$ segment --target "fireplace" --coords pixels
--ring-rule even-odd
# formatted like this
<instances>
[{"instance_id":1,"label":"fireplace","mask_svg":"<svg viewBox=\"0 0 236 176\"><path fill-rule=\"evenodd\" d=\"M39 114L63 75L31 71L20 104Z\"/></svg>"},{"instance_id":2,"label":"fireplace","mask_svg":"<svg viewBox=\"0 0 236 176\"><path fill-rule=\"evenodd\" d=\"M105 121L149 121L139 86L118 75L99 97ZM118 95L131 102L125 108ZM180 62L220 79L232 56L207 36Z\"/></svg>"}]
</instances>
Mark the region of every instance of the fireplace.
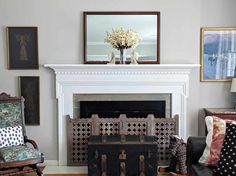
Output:
<instances>
[{"instance_id":1,"label":"fireplace","mask_svg":"<svg viewBox=\"0 0 236 176\"><path fill-rule=\"evenodd\" d=\"M116 95L110 94L95 94L89 95L73 94L73 118L91 118L92 114L96 114L100 117L114 118L118 118L122 114L126 114L127 118L138 117L146 117L150 114L153 114L157 118L167 118L171 117L171 94L114 94Z\"/></svg>"},{"instance_id":2,"label":"fireplace","mask_svg":"<svg viewBox=\"0 0 236 176\"><path fill-rule=\"evenodd\" d=\"M179 135L186 139L187 111L187 101L189 85L189 76L191 69L200 67L197 65L190 64L170 65L163 64L159 65L95 65L52 64L48 64L44 66L49 67L55 71L56 79L55 78L56 88L56 97L58 100L58 165L67 165L67 151L66 122L66 115L71 115L69 116L74 117L73 94L84 95L91 95L95 94L102 95L118 95L122 94L127 95L141 95L145 94L149 95L162 94L167 94L171 95L171 117L178 113L179 117Z\"/></svg>"},{"instance_id":3,"label":"fireplace","mask_svg":"<svg viewBox=\"0 0 236 176\"><path fill-rule=\"evenodd\" d=\"M156 117L163 118L165 117L165 102L163 101L81 101L80 104L80 117L83 118L90 118L93 114L97 114L99 116L107 118L117 118L122 114L126 114L127 118L138 117L146 117L149 115L147 114L152 114Z\"/></svg>"}]
</instances>

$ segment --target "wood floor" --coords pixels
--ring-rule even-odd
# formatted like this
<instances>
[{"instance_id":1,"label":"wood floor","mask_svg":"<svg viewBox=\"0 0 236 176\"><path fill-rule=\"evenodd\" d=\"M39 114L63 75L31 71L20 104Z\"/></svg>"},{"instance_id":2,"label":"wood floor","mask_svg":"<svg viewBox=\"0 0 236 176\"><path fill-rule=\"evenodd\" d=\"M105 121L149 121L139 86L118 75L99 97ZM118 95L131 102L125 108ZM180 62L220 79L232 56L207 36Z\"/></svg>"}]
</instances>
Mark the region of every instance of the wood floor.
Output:
<instances>
[{"instance_id":1,"label":"wood floor","mask_svg":"<svg viewBox=\"0 0 236 176\"><path fill-rule=\"evenodd\" d=\"M86 174L47 174L44 176L89 176Z\"/></svg>"},{"instance_id":2,"label":"wood floor","mask_svg":"<svg viewBox=\"0 0 236 176\"><path fill-rule=\"evenodd\" d=\"M75 171L71 173L67 172L67 170L65 169L62 168L64 167L59 167L51 168L51 169L50 171L50 166L49 166L45 168L45 166L41 166L42 171L43 169L44 175L45 176L89 176L86 174L79 174L75 172L77 171ZM160 174L159 172L158 176L180 176L178 175L174 175L167 173L165 173L165 170L160 170ZM26 173L28 174L23 174L19 176L37 176L36 173Z\"/></svg>"},{"instance_id":3,"label":"wood floor","mask_svg":"<svg viewBox=\"0 0 236 176\"><path fill-rule=\"evenodd\" d=\"M45 176L89 176L86 174L45 174ZM159 175L157 176L187 176L185 175L171 174L167 173L159 173Z\"/></svg>"},{"instance_id":4,"label":"wood floor","mask_svg":"<svg viewBox=\"0 0 236 176\"><path fill-rule=\"evenodd\" d=\"M89 176L86 174L44 174L44 176ZM36 174L30 173L26 174L23 175L25 176L36 176ZM170 176L170 175L166 173L167 174L163 173L158 175L159 176Z\"/></svg>"},{"instance_id":5,"label":"wood floor","mask_svg":"<svg viewBox=\"0 0 236 176\"><path fill-rule=\"evenodd\" d=\"M44 174L44 176L89 176L86 174L73 174L69 173L71 174ZM34 173L29 173L21 175L22 176L38 176Z\"/></svg>"},{"instance_id":6,"label":"wood floor","mask_svg":"<svg viewBox=\"0 0 236 176\"><path fill-rule=\"evenodd\" d=\"M47 174L44 176L89 176L86 174L53 174L47 175ZM160 176L169 176L169 174L163 174L165 175L162 174L157 175Z\"/></svg>"}]
</instances>

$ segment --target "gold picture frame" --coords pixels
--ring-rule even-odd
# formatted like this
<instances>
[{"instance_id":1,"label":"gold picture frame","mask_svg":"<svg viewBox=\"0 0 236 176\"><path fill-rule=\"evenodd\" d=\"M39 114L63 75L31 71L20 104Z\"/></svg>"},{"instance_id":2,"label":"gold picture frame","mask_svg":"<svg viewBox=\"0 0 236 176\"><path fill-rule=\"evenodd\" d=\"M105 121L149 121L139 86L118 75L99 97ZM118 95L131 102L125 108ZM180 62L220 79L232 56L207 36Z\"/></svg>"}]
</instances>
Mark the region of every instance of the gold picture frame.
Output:
<instances>
[{"instance_id":1,"label":"gold picture frame","mask_svg":"<svg viewBox=\"0 0 236 176\"><path fill-rule=\"evenodd\" d=\"M220 82L231 81L232 77L236 76L235 75L236 59L236 27L223 27L225 28L219 27L204 27L206 28L201 28L201 51L200 55L201 61L200 81L203 82Z\"/></svg>"}]
</instances>

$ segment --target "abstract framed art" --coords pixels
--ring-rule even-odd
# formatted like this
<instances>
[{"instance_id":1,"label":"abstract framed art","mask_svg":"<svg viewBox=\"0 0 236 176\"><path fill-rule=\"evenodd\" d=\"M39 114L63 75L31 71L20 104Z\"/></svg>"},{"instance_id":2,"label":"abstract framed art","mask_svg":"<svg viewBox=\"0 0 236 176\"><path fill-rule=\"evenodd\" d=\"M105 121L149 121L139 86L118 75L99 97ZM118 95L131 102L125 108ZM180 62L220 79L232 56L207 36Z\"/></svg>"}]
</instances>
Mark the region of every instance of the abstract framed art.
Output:
<instances>
[{"instance_id":1,"label":"abstract framed art","mask_svg":"<svg viewBox=\"0 0 236 176\"><path fill-rule=\"evenodd\" d=\"M202 28L201 31L201 67L201 80L202 82L206 81L210 82L225 81L231 81L232 77L234 77L236 72L235 70L236 62L236 28L231 28L227 27L229 28Z\"/></svg>"},{"instance_id":2,"label":"abstract framed art","mask_svg":"<svg viewBox=\"0 0 236 176\"><path fill-rule=\"evenodd\" d=\"M7 31L8 51L8 69L37 69L39 68L38 61L38 32L37 27L7 27Z\"/></svg>"},{"instance_id":3,"label":"abstract framed art","mask_svg":"<svg viewBox=\"0 0 236 176\"><path fill-rule=\"evenodd\" d=\"M21 76L19 77L20 91L20 95L24 97L25 101L24 103L25 105L24 111L25 119L25 124L28 125L40 125L40 95L39 91L40 89L39 87L40 81L38 76Z\"/></svg>"}]
</instances>

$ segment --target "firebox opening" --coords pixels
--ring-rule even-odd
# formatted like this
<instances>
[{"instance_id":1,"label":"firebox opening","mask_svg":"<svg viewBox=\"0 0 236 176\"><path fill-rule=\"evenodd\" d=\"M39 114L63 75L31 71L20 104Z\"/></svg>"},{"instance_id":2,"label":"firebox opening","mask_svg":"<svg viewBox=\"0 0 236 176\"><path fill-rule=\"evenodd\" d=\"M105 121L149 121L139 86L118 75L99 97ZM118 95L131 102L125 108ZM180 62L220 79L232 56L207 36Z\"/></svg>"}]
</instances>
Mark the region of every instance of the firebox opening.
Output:
<instances>
[{"instance_id":1,"label":"firebox opening","mask_svg":"<svg viewBox=\"0 0 236 176\"><path fill-rule=\"evenodd\" d=\"M92 114L100 114L99 117L119 117L120 114L127 114L127 117L146 117L147 113L151 113L155 115L155 117L168 118L172 117L171 107L172 107L172 94L82 94L76 93L78 94L73 94L73 118L90 118ZM128 113L132 110L132 114ZM103 114L100 113L103 112Z\"/></svg>"},{"instance_id":2,"label":"firebox opening","mask_svg":"<svg viewBox=\"0 0 236 176\"><path fill-rule=\"evenodd\" d=\"M80 101L80 118L89 118L94 114L98 114L99 117L108 118L118 118L120 114L127 114L125 115L129 118L136 117L147 117L148 114L152 114L157 118L165 118L166 111L165 113L166 106L166 102L164 101Z\"/></svg>"}]
</instances>

